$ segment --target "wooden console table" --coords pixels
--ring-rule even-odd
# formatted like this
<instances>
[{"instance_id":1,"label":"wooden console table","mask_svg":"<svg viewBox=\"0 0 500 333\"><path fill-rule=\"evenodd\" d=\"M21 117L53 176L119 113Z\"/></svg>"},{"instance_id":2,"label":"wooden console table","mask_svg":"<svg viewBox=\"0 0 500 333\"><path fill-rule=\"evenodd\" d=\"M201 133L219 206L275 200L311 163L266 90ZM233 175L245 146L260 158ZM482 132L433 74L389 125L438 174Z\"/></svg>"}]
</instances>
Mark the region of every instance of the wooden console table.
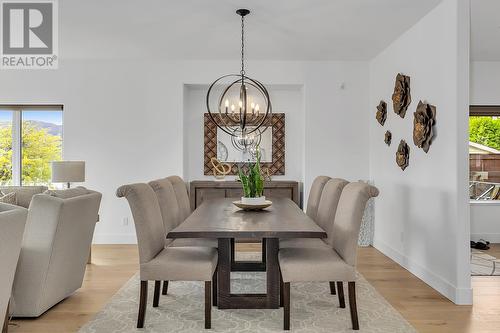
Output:
<instances>
[{"instance_id":1,"label":"wooden console table","mask_svg":"<svg viewBox=\"0 0 500 333\"><path fill-rule=\"evenodd\" d=\"M216 181L205 180L201 181L192 181L190 184L190 204L193 211L206 199L223 198L240 198L243 194L241 182L235 181ZM299 183L296 181L269 181L264 183L264 195L268 198L288 198L295 202L301 209L299 190Z\"/></svg>"}]
</instances>

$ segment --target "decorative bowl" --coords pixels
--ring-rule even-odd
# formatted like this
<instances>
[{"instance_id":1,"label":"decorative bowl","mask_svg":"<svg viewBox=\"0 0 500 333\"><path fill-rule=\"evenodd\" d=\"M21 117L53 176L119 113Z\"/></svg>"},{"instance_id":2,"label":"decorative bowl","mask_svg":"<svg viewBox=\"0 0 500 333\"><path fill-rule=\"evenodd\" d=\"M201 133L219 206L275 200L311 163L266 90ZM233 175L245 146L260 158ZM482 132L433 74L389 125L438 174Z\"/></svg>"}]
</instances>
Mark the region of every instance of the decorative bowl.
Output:
<instances>
[{"instance_id":1,"label":"decorative bowl","mask_svg":"<svg viewBox=\"0 0 500 333\"><path fill-rule=\"evenodd\" d=\"M243 210L250 211L255 211L262 210L272 205L272 202L268 200L265 200L264 203L256 204L247 204L240 201L233 201L233 204L239 208Z\"/></svg>"},{"instance_id":2,"label":"decorative bowl","mask_svg":"<svg viewBox=\"0 0 500 333\"><path fill-rule=\"evenodd\" d=\"M266 198L265 196L262 196L258 197L241 197L241 202L242 204L251 205L261 205L265 203L266 202Z\"/></svg>"}]
</instances>

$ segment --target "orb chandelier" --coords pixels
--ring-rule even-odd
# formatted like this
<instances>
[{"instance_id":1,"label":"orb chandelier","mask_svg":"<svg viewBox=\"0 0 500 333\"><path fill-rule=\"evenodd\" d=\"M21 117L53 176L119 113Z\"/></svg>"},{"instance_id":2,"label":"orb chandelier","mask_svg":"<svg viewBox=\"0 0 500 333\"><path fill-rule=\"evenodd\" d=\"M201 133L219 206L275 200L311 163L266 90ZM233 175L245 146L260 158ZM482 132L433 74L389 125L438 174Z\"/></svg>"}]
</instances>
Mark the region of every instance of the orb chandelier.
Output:
<instances>
[{"instance_id":1,"label":"orb chandelier","mask_svg":"<svg viewBox=\"0 0 500 333\"><path fill-rule=\"evenodd\" d=\"M241 16L241 69L239 74L229 74L220 77L211 84L207 92L206 101L207 110L212 121L223 131L231 136L232 145L239 150L246 151L251 148L255 148L260 142L262 133L269 127L272 108L268 92L264 85L258 81L246 75L245 68L245 49L244 22L245 16L251 12L247 9L239 9L235 12Z\"/></svg>"}]
</instances>

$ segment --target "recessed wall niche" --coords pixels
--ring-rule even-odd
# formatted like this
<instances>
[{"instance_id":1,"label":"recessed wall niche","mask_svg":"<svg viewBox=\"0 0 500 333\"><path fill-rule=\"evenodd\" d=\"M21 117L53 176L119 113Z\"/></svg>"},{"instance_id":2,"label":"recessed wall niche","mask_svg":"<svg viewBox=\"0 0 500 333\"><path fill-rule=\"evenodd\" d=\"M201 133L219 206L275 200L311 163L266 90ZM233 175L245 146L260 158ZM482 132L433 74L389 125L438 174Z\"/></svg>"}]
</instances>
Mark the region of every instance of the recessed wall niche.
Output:
<instances>
[{"instance_id":1,"label":"recessed wall niche","mask_svg":"<svg viewBox=\"0 0 500 333\"><path fill-rule=\"evenodd\" d=\"M266 85L273 105L273 113L285 113L286 119L285 153L286 163L285 175L281 176L273 176L273 180L286 179L295 179L299 180L303 179L304 120L304 108L303 85L274 85ZM204 114L207 112L205 102L208 84L186 84L184 87L184 119L183 127L184 147L183 151L184 157L184 179L189 180L214 179L214 177L204 175ZM227 175L226 180L232 180L236 177Z\"/></svg>"}]
</instances>

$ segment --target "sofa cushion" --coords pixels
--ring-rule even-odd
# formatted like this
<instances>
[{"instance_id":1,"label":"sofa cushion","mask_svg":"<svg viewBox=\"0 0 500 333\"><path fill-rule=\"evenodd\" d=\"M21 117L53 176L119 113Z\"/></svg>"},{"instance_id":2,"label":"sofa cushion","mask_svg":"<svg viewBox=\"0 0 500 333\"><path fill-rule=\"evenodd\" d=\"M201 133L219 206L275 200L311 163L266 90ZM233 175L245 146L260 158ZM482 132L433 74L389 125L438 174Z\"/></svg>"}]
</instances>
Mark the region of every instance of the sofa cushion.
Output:
<instances>
[{"instance_id":1,"label":"sofa cushion","mask_svg":"<svg viewBox=\"0 0 500 333\"><path fill-rule=\"evenodd\" d=\"M32 199L33 195L42 193L47 190L47 186L2 186L0 189L2 192L6 194L14 192L16 193L17 205L28 208Z\"/></svg>"},{"instance_id":2,"label":"sofa cushion","mask_svg":"<svg viewBox=\"0 0 500 333\"><path fill-rule=\"evenodd\" d=\"M17 199L16 194L17 193L13 192L6 194L0 191L0 202L9 204L13 205L17 205Z\"/></svg>"},{"instance_id":3,"label":"sofa cushion","mask_svg":"<svg viewBox=\"0 0 500 333\"><path fill-rule=\"evenodd\" d=\"M84 187L79 186L79 187L61 190L46 190L44 193L52 196L64 199L67 199L87 194L90 192Z\"/></svg>"}]
</instances>

